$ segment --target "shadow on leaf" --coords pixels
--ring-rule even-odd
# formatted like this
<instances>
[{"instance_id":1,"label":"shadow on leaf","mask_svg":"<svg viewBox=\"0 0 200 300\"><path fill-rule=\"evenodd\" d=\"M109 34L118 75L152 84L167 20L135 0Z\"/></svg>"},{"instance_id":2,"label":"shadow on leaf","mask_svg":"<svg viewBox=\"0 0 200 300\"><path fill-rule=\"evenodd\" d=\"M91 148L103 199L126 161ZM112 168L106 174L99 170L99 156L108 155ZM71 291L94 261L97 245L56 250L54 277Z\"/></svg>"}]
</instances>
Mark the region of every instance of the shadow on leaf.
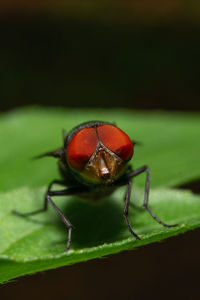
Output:
<instances>
[{"instance_id":1,"label":"shadow on leaf","mask_svg":"<svg viewBox=\"0 0 200 300\"><path fill-rule=\"evenodd\" d=\"M95 205L82 201L76 198L74 198L62 210L64 214L70 221L74 227L72 233L72 240L73 248L77 248L97 246L104 243L108 243L119 240L123 236L124 238L124 231L127 231L127 236L129 236L128 228L126 226L123 216L123 206L116 202L113 198L105 199L102 203ZM65 230L62 221L58 220L55 225L60 226ZM123 199L122 202L123 205Z\"/></svg>"}]
</instances>

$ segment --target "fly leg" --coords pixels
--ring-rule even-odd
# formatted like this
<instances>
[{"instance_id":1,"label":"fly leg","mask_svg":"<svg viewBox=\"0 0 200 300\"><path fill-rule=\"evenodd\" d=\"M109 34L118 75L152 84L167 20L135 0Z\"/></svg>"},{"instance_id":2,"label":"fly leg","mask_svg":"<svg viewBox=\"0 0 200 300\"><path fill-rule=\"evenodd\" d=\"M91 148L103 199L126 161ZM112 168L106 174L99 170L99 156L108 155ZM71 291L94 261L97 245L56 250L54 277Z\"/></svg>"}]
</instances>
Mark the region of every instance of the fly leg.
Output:
<instances>
[{"instance_id":1,"label":"fly leg","mask_svg":"<svg viewBox=\"0 0 200 300\"><path fill-rule=\"evenodd\" d=\"M51 197L54 196L60 196L69 195L71 194L69 190L71 189L65 189L67 190L55 191L50 191L46 193L46 198L48 203L50 204L57 214L61 219L67 228L68 230L68 234L67 243L65 251L68 251L70 247L71 241L72 228L72 224L70 222L64 215L61 211L55 204L52 200Z\"/></svg>"},{"instance_id":2,"label":"fly leg","mask_svg":"<svg viewBox=\"0 0 200 300\"><path fill-rule=\"evenodd\" d=\"M13 213L20 216L25 217L33 215L46 211L48 207L48 203L51 205L57 214L61 219L67 228L68 230L68 237L67 239L66 252L69 248L71 243L72 225L70 222L64 215L61 211L55 204L52 200L51 197L55 196L59 196L72 195L78 194L86 191L87 190L83 187L69 187L69 188L58 191L51 191L52 185L56 183L58 183L64 185L65 185L65 183L61 181L57 180L52 181L49 186L45 195L44 205L43 208L32 212L24 213L19 212L14 210Z\"/></svg>"},{"instance_id":3,"label":"fly leg","mask_svg":"<svg viewBox=\"0 0 200 300\"><path fill-rule=\"evenodd\" d=\"M125 201L124 214L123 214L127 225L130 232L137 240L140 240L139 236L133 231L128 218L128 212L130 204L130 200L131 192L132 184L130 180L129 179L127 189L125 197Z\"/></svg>"},{"instance_id":4,"label":"fly leg","mask_svg":"<svg viewBox=\"0 0 200 300\"><path fill-rule=\"evenodd\" d=\"M30 212L25 213L19 212L15 210L12 211L12 213L13 213L20 216L25 217L31 216L39 213L44 212L47 210L48 206L47 194L49 193L53 185L56 184L65 185L65 182L60 180L53 180L49 185L45 195L44 200L43 208Z\"/></svg>"},{"instance_id":5,"label":"fly leg","mask_svg":"<svg viewBox=\"0 0 200 300\"><path fill-rule=\"evenodd\" d=\"M126 175L127 179L129 180L134 177L144 172L146 172L146 175L145 192L143 206L155 220L156 221L160 224L167 227L174 227L178 225L179 224L174 224L170 225L165 223L158 218L153 212L150 208L149 205L148 201L149 199L150 181L150 171L148 167L146 166L144 166Z\"/></svg>"},{"instance_id":6,"label":"fly leg","mask_svg":"<svg viewBox=\"0 0 200 300\"><path fill-rule=\"evenodd\" d=\"M51 197L56 196L61 196L78 194L86 191L87 190L83 187L72 187L70 188L58 191L50 191L52 190L47 191L46 195L45 197L47 202L50 204L57 214L61 219L67 228L68 230L68 235L66 249L65 251L68 251L70 247L71 241L72 227L73 227L69 220L67 219L61 211L55 204L52 200Z\"/></svg>"}]
</instances>

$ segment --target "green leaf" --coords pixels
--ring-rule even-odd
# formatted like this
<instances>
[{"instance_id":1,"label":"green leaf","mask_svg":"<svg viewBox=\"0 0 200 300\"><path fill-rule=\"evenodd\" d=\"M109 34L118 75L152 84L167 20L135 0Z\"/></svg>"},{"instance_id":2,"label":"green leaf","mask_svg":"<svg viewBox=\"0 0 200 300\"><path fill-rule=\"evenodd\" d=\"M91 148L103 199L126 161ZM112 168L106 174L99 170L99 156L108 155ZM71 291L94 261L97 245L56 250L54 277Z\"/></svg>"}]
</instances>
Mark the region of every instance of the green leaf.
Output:
<instances>
[{"instance_id":1,"label":"green leaf","mask_svg":"<svg viewBox=\"0 0 200 300\"><path fill-rule=\"evenodd\" d=\"M177 234L200 226L200 198L187 191L183 191L164 189L156 189L151 191L150 200L150 206L160 219L170 224L178 223L179 225L174 228L166 228L154 221L147 211L140 209L130 209L129 216L132 225L136 233L140 235L141 241L136 241L130 234L123 218L123 204L124 188L120 188L100 205L94 206L81 201L74 197L55 198L55 202L69 218L75 228L73 231L71 249L66 254L64 251L66 245L67 235L67 231L63 224L52 209L42 214L26 218L19 217L11 214L11 210L14 209L25 212L34 210L41 207L44 194L45 188L34 189L26 188L22 188L17 190L0 194L1 211L0 212L0 283L13 278L38 271L49 269L95 258L155 242ZM137 205L141 203L143 196L143 189L135 189L132 198Z\"/></svg>"},{"instance_id":2,"label":"green leaf","mask_svg":"<svg viewBox=\"0 0 200 300\"><path fill-rule=\"evenodd\" d=\"M0 190L9 190L24 186L38 187L47 184L54 178L59 177L56 160L52 158L45 158L38 160L31 160L31 158L41 153L60 147L62 143L61 131L63 127L68 131L80 123L86 121L95 119L116 122L118 126L128 133L132 139L143 143L143 146L135 146L135 153L131 162L135 168L145 165L150 167L152 176L151 187L166 186L170 187L184 183L200 177L200 173L199 169L200 161L199 148L200 150L200 114L194 114L153 112L134 112L126 110L109 110L97 109L91 110L32 108L25 108L0 116L0 163L1 167L0 180ZM142 175L136 180L138 185L143 186L144 180Z\"/></svg>"},{"instance_id":3,"label":"green leaf","mask_svg":"<svg viewBox=\"0 0 200 300\"><path fill-rule=\"evenodd\" d=\"M169 188L200 178L200 173L199 169L200 161L199 151L200 147L200 114L167 113L159 112L135 112L124 110L76 110L32 108L24 108L0 116L0 163L1 167L0 178L0 242L0 283L24 275L102 256L154 242L200 226L200 197L194 195L189 192L170 189ZM123 206L124 188L119 189L101 205L93 206L79 200L75 196L71 197L55 198L55 201L74 226L71 249L68 253L63 252L66 246L67 232L60 220L51 209L47 212L33 217L23 218L11 214L11 210L16 209L22 212L28 212L42 207L42 203L45 191L45 187L52 179L59 178L56 159L48 158L33 161L30 158L44 152L55 149L62 144L61 128L65 128L68 132L73 127L82 122L95 119L114 122L134 140L144 144L140 146L135 146L135 153L131 162L135 169L147 164L151 170L151 183L150 204L153 210L160 219L170 224L179 223L177 228L165 228L155 222L147 212L139 209L130 209L130 221L136 233L140 235L141 241L136 242L129 232L123 218ZM133 181L137 187L132 196L132 200L141 205L143 197L145 176L141 175Z\"/></svg>"}]
</instances>

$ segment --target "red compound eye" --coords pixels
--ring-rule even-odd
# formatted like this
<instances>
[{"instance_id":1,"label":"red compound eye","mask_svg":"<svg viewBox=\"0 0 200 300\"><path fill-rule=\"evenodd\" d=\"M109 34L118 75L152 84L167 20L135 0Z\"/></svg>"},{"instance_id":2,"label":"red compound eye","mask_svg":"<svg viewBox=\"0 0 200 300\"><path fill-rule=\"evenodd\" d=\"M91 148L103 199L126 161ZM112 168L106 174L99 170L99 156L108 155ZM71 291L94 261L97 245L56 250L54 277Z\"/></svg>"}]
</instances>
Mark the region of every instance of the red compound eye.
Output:
<instances>
[{"instance_id":1,"label":"red compound eye","mask_svg":"<svg viewBox=\"0 0 200 300\"><path fill-rule=\"evenodd\" d=\"M129 160L132 157L133 153L133 146L131 141L127 134L117 127L116 127L112 125L99 125L97 129L98 135L101 142L110 150L115 153L122 159L125 161Z\"/></svg>"},{"instance_id":2,"label":"red compound eye","mask_svg":"<svg viewBox=\"0 0 200 300\"><path fill-rule=\"evenodd\" d=\"M97 137L96 133L94 129L90 127L87 127L77 132L73 137L68 146L67 153L67 159L70 164L74 167L79 169L83 168L90 158L94 152L97 146Z\"/></svg>"}]
</instances>

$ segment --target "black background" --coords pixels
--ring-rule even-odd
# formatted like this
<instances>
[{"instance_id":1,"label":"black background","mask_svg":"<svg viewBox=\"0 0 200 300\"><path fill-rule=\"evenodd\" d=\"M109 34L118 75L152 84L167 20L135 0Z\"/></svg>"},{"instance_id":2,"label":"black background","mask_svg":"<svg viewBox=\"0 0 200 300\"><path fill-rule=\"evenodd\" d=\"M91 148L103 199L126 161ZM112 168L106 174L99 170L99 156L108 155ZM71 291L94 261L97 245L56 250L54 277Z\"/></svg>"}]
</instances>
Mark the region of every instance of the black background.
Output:
<instances>
[{"instance_id":1,"label":"black background","mask_svg":"<svg viewBox=\"0 0 200 300\"><path fill-rule=\"evenodd\" d=\"M156 10L158 2L151 0L152 6L148 4L150 14L143 6L139 11L139 18L136 10L133 15L125 9L121 15L118 8L116 16L109 10L105 17L101 14L79 16L65 12L52 13L39 9L23 11L21 5L16 12L12 10L1 11L0 28L1 43L0 48L0 108L1 112L25 105L96 107L124 107L136 109L155 109L189 111L200 111L199 95L200 45L199 41L200 29L198 18L188 17L187 8L183 11L181 5L171 9ZM11 299L15 298L26 299L61 299L148 299L152 298L167 299L172 298L191 299L199 296L200 230L195 231L132 251L128 251L101 259L82 263L25 277L0 287L1 299ZM186 187L199 192L199 181ZM175 1L180 4L185 1Z\"/></svg>"},{"instance_id":2,"label":"black background","mask_svg":"<svg viewBox=\"0 0 200 300\"><path fill-rule=\"evenodd\" d=\"M0 35L1 39L0 56L0 89L1 101L0 110L6 110L25 105L38 105L85 107L125 107L139 109L190 110L195 111L200 109L199 92L200 58L199 60L200 46L199 37L200 29L198 24L182 20L175 20L147 22L105 20L84 19L44 14L29 13L21 15L16 14L11 16L5 15L0 18Z\"/></svg>"}]
</instances>

